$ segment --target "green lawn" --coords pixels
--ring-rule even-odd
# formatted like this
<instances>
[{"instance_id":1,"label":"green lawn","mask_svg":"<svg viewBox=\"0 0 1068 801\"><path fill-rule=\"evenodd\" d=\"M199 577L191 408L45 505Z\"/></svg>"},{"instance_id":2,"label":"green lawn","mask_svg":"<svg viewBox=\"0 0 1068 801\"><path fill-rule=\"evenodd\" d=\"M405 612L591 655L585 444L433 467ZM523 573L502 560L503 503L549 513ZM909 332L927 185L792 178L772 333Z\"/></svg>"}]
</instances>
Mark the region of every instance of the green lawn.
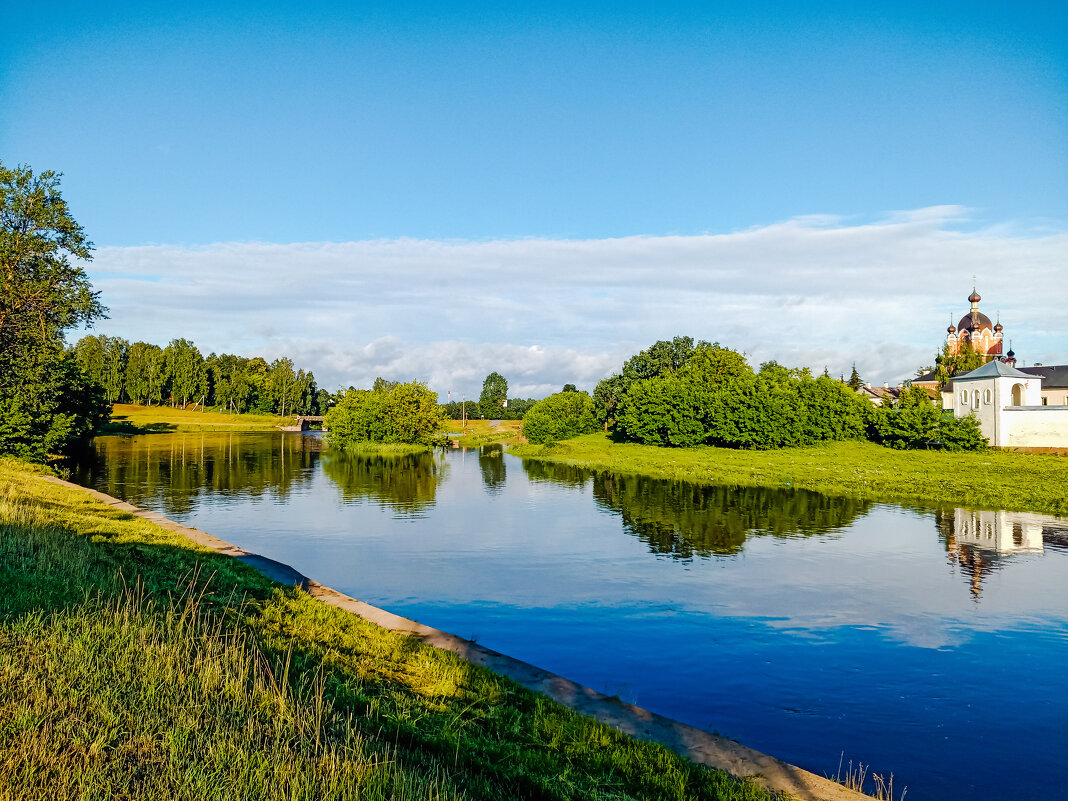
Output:
<instances>
[{"instance_id":1,"label":"green lawn","mask_svg":"<svg viewBox=\"0 0 1068 801\"><path fill-rule=\"evenodd\" d=\"M567 464L592 469L709 484L797 488L880 501L893 501L1040 512L1068 516L1068 458L990 450L980 452L898 451L868 442L837 442L817 446L769 451L747 451L705 447L680 449L612 442L607 435L598 433L547 445L512 445L509 452L522 457Z\"/></svg>"},{"instance_id":2,"label":"green lawn","mask_svg":"<svg viewBox=\"0 0 1068 801\"><path fill-rule=\"evenodd\" d=\"M272 582L240 562L198 548L172 533L74 490L44 482L42 469L0 458L0 781L0 799L168 799L746 799L763 801L771 796L757 787L687 761L662 747L635 741L458 657L386 630Z\"/></svg>"},{"instance_id":3,"label":"green lawn","mask_svg":"<svg viewBox=\"0 0 1068 801\"><path fill-rule=\"evenodd\" d=\"M101 434L129 434L200 431L246 431L277 430L278 426L294 424L295 418L272 415L238 414L163 406L142 406L131 404L113 404L112 421L104 426Z\"/></svg>"}]
</instances>

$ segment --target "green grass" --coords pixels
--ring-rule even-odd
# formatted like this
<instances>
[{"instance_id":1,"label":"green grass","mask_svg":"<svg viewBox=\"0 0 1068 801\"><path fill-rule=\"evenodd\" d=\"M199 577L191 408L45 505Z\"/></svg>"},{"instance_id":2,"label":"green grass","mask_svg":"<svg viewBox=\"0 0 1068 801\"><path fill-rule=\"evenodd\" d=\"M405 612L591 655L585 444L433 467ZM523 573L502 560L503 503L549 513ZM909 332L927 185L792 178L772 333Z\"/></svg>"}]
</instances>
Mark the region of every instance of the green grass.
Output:
<instances>
[{"instance_id":1,"label":"green grass","mask_svg":"<svg viewBox=\"0 0 1068 801\"><path fill-rule=\"evenodd\" d=\"M760 788L693 764L657 745L639 743L445 651L388 631L275 583L237 561L197 548L178 536L73 490L45 483L41 469L0 458L0 790L0 799L398 799L768 799Z\"/></svg>"},{"instance_id":2,"label":"green grass","mask_svg":"<svg viewBox=\"0 0 1068 801\"><path fill-rule=\"evenodd\" d=\"M596 470L707 484L723 484L736 486L791 487L873 500L1040 512L1068 516L1068 458L993 450L978 452L898 451L868 442L837 442L817 446L769 451L746 451L707 447L680 449L612 442L607 435L598 433L547 445L513 445L508 451L521 457L566 464Z\"/></svg>"},{"instance_id":3,"label":"green grass","mask_svg":"<svg viewBox=\"0 0 1068 801\"><path fill-rule=\"evenodd\" d=\"M501 420L497 426L491 426L489 420L468 420L465 429L461 420L446 420L443 427L446 432L458 433L462 431L463 435L457 439L461 447L474 448L497 443L509 445L520 443L522 420Z\"/></svg>"},{"instance_id":4,"label":"green grass","mask_svg":"<svg viewBox=\"0 0 1068 801\"><path fill-rule=\"evenodd\" d=\"M141 406L130 404L113 404L111 421L103 427L100 434L132 434L204 431L254 431L277 430L278 426L294 424L296 418L271 415L245 414L233 414L221 412L174 408L167 406Z\"/></svg>"},{"instance_id":5,"label":"green grass","mask_svg":"<svg viewBox=\"0 0 1068 801\"><path fill-rule=\"evenodd\" d=\"M422 453L432 450L432 446L407 443L390 443L360 442L342 448L343 452L354 454L392 456L399 456L418 453Z\"/></svg>"}]
</instances>

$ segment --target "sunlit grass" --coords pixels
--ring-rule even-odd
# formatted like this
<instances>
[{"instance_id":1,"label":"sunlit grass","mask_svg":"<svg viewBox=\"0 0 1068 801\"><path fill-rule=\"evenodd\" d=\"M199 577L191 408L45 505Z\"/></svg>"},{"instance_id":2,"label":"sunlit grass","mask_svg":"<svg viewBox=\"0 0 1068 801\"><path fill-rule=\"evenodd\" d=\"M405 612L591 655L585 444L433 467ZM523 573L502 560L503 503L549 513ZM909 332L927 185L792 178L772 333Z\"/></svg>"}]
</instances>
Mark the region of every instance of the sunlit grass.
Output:
<instances>
[{"instance_id":1,"label":"sunlit grass","mask_svg":"<svg viewBox=\"0 0 1068 801\"><path fill-rule=\"evenodd\" d=\"M461 437L454 437L462 447L476 447L496 443L511 444L520 442L522 420L500 420L497 425L491 425L491 421L485 420L467 420L465 429L462 420L447 420L444 424L444 430L449 433L462 433Z\"/></svg>"},{"instance_id":2,"label":"sunlit grass","mask_svg":"<svg viewBox=\"0 0 1068 801\"><path fill-rule=\"evenodd\" d=\"M606 434L593 434L549 445L512 445L509 452L522 457L545 460L598 470L701 483L743 486L790 487L875 500L944 504L1068 515L1068 458L991 450L979 452L898 451L868 442L836 442L816 446L767 451L749 451L707 447L671 448L612 442Z\"/></svg>"},{"instance_id":3,"label":"sunlit grass","mask_svg":"<svg viewBox=\"0 0 1068 801\"><path fill-rule=\"evenodd\" d=\"M198 549L181 537L73 490L44 482L41 469L0 458L0 683L0 799L228 799L525 798L529 799L682 798L768 799L760 788L688 762L660 746L637 742L481 668L278 585L233 559Z\"/></svg>"},{"instance_id":4,"label":"sunlit grass","mask_svg":"<svg viewBox=\"0 0 1068 801\"><path fill-rule=\"evenodd\" d=\"M251 431L276 430L279 426L294 424L294 418L271 415L249 414L233 414L215 411L165 406L142 406L130 404L113 404L112 421L106 425L102 433L131 433L210 431Z\"/></svg>"}]
</instances>

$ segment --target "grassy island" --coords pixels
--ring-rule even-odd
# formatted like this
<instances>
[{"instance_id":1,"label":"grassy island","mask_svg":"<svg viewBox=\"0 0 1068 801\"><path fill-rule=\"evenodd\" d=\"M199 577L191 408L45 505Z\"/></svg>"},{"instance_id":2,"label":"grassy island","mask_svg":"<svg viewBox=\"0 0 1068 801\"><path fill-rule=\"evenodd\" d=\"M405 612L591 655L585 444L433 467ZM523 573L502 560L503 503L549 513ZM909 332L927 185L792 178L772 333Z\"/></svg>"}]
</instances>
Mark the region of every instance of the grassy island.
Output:
<instances>
[{"instance_id":1,"label":"grassy island","mask_svg":"<svg viewBox=\"0 0 1068 801\"><path fill-rule=\"evenodd\" d=\"M72 489L46 482L44 469L0 458L0 695L0 798L41 799L107 798L168 799L454 799L770 799L759 787L691 763L657 745L635 741L460 658L391 632L270 581L251 568Z\"/></svg>"},{"instance_id":2,"label":"grassy island","mask_svg":"<svg viewBox=\"0 0 1068 801\"><path fill-rule=\"evenodd\" d=\"M1068 515L1068 458L993 450L954 453L938 451L896 450L868 442L847 441L769 451L739 450L712 447L670 448L612 441L607 434L598 433L546 445L512 445L508 451L520 457L567 464L590 469L706 484L796 488L879 501L963 506Z\"/></svg>"}]
</instances>

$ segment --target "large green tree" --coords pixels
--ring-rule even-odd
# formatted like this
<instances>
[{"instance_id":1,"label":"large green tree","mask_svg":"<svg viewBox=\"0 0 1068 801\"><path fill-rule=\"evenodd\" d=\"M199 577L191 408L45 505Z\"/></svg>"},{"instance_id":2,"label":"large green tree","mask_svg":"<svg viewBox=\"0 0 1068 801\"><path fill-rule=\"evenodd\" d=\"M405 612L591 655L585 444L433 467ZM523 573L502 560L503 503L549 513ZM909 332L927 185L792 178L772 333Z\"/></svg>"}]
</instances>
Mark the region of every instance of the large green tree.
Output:
<instances>
[{"instance_id":1,"label":"large green tree","mask_svg":"<svg viewBox=\"0 0 1068 801\"><path fill-rule=\"evenodd\" d=\"M35 175L29 167L8 168L0 161L0 452L15 453L25 458L42 459L49 453L65 452L79 440L91 435L95 426L108 416L105 398L85 378L72 354L65 352L63 332L78 325L89 326L107 312L91 286L81 264L91 259L92 244L71 214L60 192L60 175L50 170Z\"/></svg>"},{"instance_id":2,"label":"large green tree","mask_svg":"<svg viewBox=\"0 0 1068 801\"><path fill-rule=\"evenodd\" d=\"M479 406L484 418L489 419L499 419L503 416L507 401L508 385L507 380L498 372L494 371L487 376L484 382L479 401Z\"/></svg>"}]
</instances>

